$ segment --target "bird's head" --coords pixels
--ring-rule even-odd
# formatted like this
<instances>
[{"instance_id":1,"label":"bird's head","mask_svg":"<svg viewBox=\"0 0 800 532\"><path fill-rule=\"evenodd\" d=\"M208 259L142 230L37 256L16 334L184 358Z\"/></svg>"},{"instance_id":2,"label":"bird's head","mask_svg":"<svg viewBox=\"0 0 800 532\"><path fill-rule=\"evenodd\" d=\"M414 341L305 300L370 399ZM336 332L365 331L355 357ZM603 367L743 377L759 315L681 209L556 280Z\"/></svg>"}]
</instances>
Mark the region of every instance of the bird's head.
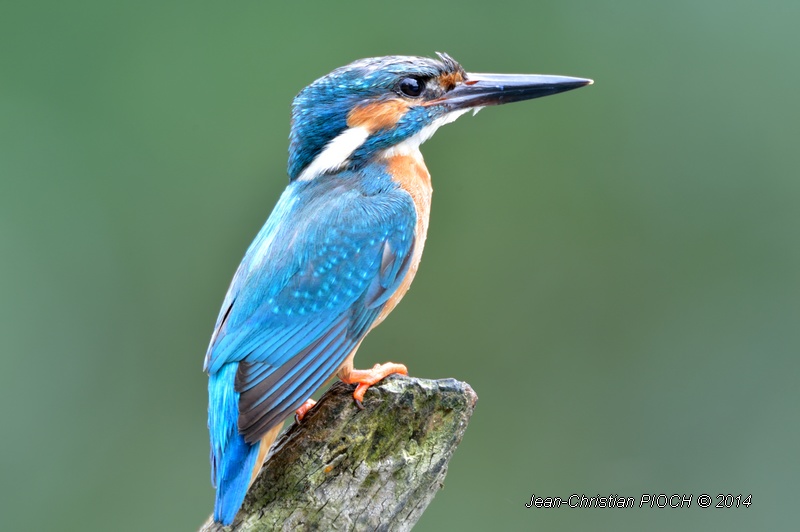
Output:
<instances>
[{"instance_id":1,"label":"bird's head","mask_svg":"<svg viewBox=\"0 0 800 532\"><path fill-rule=\"evenodd\" d=\"M525 100L558 93L591 84L592 80L560 76L489 74L467 73L452 57L439 53L439 59L409 56L392 56L363 59L337 69L303 89L294 100L290 139L289 176L291 180L306 180L350 166L358 167L378 156L413 152L441 126L452 121L471 109Z\"/></svg>"}]
</instances>

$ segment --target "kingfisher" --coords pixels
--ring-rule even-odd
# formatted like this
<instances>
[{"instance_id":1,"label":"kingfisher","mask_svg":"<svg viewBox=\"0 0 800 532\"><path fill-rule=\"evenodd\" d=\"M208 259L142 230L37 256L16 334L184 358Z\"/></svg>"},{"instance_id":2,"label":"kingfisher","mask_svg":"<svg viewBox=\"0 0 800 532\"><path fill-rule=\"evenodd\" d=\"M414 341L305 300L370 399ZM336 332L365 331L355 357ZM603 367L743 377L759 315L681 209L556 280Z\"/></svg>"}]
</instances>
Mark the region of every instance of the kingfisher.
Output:
<instances>
[{"instance_id":1,"label":"kingfisher","mask_svg":"<svg viewBox=\"0 0 800 532\"><path fill-rule=\"evenodd\" d=\"M447 54L437 53L438 59L412 56L391 56L362 59L335 70L303 89L293 100L288 167L289 182L268 219L247 250L224 298L203 364L209 376L208 428L210 433L212 482L216 489L214 521L231 525L285 419L295 411L298 422L314 404L310 396L335 374L345 383L357 385L352 396L361 409L367 389L390 374L407 374L406 366L390 362L365 370L354 369L353 358L364 337L387 317L406 293L418 269L427 234L432 194L431 179L419 148L435 131L468 111L555 94L593 83L588 79L561 76L468 73Z\"/></svg>"}]
</instances>

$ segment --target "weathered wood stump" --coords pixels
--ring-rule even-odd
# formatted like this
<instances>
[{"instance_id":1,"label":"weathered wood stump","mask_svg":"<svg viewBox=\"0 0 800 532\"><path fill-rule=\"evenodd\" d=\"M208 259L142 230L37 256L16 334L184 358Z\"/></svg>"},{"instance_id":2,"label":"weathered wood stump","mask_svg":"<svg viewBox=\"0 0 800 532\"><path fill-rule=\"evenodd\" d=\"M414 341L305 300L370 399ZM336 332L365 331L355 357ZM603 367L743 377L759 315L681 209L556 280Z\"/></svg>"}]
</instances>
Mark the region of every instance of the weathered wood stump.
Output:
<instances>
[{"instance_id":1,"label":"weathered wood stump","mask_svg":"<svg viewBox=\"0 0 800 532\"><path fill-rule=\"evenodd\" d=\"M477 401L477 396L468 384L451 379L436 381L396 376L391 376L367 391L363 410L358 409L352 398L353 387L337 381L299 425L294 423L278 440L269 459L251 488L232 526L225 527L208 520L199 531L336 530L374 530L397 531L410 530L443 484L449 461L462 438Z\"/></svg>"}]
</instances>

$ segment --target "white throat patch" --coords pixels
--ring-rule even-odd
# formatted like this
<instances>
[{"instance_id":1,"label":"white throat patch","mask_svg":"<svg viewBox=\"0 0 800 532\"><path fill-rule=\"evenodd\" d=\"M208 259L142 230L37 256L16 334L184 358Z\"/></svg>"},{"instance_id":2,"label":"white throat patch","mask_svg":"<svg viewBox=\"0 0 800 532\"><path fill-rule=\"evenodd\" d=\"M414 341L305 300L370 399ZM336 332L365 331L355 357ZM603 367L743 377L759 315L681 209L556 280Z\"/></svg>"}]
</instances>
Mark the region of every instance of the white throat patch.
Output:
<instances>
[{"instance_id":1,"label":"white throat patch","mask_svg":"<svg viewBox=\"0 0 800 532\"><path fill-rule=\"evenodd\" d=\"M392 147L384 150L383 155L386 158L402 155L416 155L419 151L419 146L432 137L435 132L442 126L454 121L462 115L471 109L464 109L462 110L454 111L440 117L435 120L430 124L426 126L415 135Z\"/></svg>"}]
</instances>

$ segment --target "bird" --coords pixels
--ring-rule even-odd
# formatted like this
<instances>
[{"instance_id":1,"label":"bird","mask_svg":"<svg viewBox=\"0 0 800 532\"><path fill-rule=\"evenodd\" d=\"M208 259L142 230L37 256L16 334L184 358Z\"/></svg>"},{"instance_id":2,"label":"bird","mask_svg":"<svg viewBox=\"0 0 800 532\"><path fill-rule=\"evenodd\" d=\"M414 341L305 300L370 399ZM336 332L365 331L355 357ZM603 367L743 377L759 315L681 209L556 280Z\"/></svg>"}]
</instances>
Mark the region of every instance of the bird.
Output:
<instances>
[{"instance_id":1,"label":"bird","mask_svg":"<svg viewBox=\"0 0 800 532\"><path fill-rule=\"evenodd\" d=\"M417 272L427 234L432 195L431 179L419 148L440 127L473 110L556 94L591 84L593 80L563 76L469 73L446 53L437 53L437 57L389 56L362 59L336 69L299 91L292 104L288 167L289 182L264 225L247 250L225 295L204 360L204 371L208 373L208 421L212 483L216 490L213 520L231 525L286 418L295 412L298 422L313 405L312 394L336 374L345 383L357 385L352 396L362 409L366 390L390 374L407 374L406 366L389 362L366 370L354 370L353 357L366 335L386 318L406 293Z\"/></svg>"}]
</instances>

